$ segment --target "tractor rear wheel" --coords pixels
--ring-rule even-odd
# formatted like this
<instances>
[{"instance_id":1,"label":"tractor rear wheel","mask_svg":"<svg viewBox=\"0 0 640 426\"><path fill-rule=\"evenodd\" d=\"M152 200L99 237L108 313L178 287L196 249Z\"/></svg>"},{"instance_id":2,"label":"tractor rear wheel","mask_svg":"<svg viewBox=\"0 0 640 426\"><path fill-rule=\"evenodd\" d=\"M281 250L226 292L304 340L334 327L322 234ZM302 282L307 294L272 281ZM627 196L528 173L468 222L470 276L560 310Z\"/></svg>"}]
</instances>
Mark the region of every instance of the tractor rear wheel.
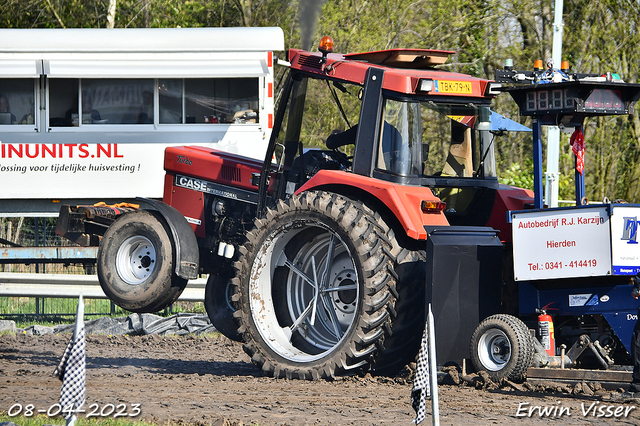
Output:
<instances>
[{"instance_id":1,"label":"tractor rear wheel","mask_svg":"<svg viewBox=\"0 0 640 426\"><path fill-rule=\"evenodd\" d=\"M235 310L231 303L231 289L227 273L222 275L214 274L210 274L206 284L204 305L209 318L214 327L227 338L236 341L243 340L237 330L237 325L233 315Z\"/></svg>"},{"instance_id":2,"label":"tractor rear wheel","mask_svg":"<svg viewBox=\"0 0 640 426\"><path fill-rule=\"evenodd\" d=\"M372 374L394 377L408 364L414 361L419 351L426 320L425 307L425 283L426 271L425 250L411 250L400 246L395 238L391 238L394 247L391 252L396 261L395 266L395 271L398 277L396 284L397 299L392 314L390 336L386 337L376 356L372 369Z\"/></svg>"},{"instance_id":3,"label":"tractor rear wheel","mask_svg":"<svg viewBox=\"0 0 640 426\"><path fill-rule=\"evenodd\" d=\"M238 310L236 314L247 352L255 363L267 373L276 377L309 379L326 378L359 368L367 369L377 349L388 334L395 297L395 283L394 260L390 252L389 229L381 219L361 204L345 197L329 193L310 191L278 203L277 209L268 211L264 218L256 220L254 229L248 233L246 243L241 247L239 260L234 264L236 275L231 281Z\"/></svg>"}]
</instances>

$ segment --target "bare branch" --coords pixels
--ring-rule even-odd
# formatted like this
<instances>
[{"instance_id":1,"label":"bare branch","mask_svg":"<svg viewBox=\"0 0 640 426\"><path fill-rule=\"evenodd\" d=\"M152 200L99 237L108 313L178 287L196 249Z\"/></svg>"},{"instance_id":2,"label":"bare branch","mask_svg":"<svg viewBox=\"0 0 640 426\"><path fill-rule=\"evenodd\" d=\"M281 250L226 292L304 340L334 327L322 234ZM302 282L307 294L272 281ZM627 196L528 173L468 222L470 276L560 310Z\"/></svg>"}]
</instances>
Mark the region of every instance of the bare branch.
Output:
<instances>
[{"instance_id":1,"label":"bare branch","mask_svg":"<svg viewBox=\"0 0 640 426\"><path fill-rule=\"evenodd\" d=\"M66 27L60 17L56 11L53 7L50 0L47 0L48 5L50 10L51 10L58 22L62 28L66 28Z\"/></svg>"}]
</instances>

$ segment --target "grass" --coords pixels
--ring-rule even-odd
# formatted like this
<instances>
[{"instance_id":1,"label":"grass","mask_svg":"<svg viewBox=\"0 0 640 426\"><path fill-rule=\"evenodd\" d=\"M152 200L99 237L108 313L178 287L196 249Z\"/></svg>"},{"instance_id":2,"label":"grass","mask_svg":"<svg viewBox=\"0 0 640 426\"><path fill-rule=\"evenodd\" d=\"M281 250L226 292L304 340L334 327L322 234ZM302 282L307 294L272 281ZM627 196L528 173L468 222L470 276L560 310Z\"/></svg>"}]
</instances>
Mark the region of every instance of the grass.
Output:
<instances>
[{"instance_id":1,"label":"grass","mask_svg":"<svg viewBox=\"0 0 640 426\"><path fill-rule=\"evenodd\" d=\"M45 415L29 416L20 415L11 417L6 413L2 413L0 416L0 422L9 421L21 426L41 426L49 424L56 425L65 425L66 421L62 416L50 417ZM133 420L107 417L103 418L87 419L83 417L79 417L74 425L79 426L158 426L154 423Z\"/></svg>"},{"instance_id":2,"label":"grass","mask_svg":"<svg viewBox=\"0 0 640 426\"><path fill-rule=\"evenodd\" d=\"M0 297L0 317L12 315L34 315L37 307L40 315L75 315L78 303L78 298L46 298L24 297ZM96 313L111 313L111 301L102 299L87 299L84 300L85 304L85 313L89 314ZM115 308L115 314L120 315L126 312L117 306Z\"/></svg>"},{"instance_id":3,"label":"grass","mask_svg":"<svg viewBox=\"0 0 640 426\"><path fill-rule=\"evenodd\" d=\"M45 298L23 297L0 297L0 319L14 319L18 328L24 328L33 325L39 325L52 326L62 324L69 324L75 322L75 313L77 308L78 300L74 298ZM98 299L85 299L85 321L104 316L122 317L127 316L131 313L117 306L112 306L110 300ZM171 308L157 313L161 316L169 316L176 313L206 313L203 302L176 302ZM40 315L35 315L37 302Z\"/></svg>"},{"instance_id":4,"label":"grass","mask_svg":"<svg viewBox=\"0 0 640 426\"><path fill-rule=\"evenodd\" d=\"M83 417L79 417L74 425L79 426L163 426L184 425L183 421L161 425L155 423L142 421L107 417L103 418L95 418L87 419ZM21 426L65 425L66 421L62 416L50 417L42 415L34 416L26 416L22 415L10 417L7 413L0 413L0 422L9 421ZM224 420L223 426L236 426L244 423ZM252 422L246 426L259 426L259 424Z\"/></svg>"}]
</instances>

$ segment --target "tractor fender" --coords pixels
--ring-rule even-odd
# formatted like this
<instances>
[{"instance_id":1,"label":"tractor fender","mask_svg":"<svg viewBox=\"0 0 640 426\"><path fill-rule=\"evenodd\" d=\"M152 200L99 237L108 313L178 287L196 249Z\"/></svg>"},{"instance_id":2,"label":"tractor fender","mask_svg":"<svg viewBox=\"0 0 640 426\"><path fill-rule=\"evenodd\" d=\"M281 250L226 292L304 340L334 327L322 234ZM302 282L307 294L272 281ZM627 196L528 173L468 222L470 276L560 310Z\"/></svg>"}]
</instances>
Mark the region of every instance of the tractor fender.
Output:
<instances>
[{"instance_id":1,"label":"tractor fender","mask_svg":"<svg viewBox=\"0 0 640 426\"><path fill-rule=\"evenodd\" d=\"M416 186L405 186L392 183L373 178L337 170L320 170L313 177L297 190L295 194L314 189L335 187L337 186L354 188L366 192L383 203L397 219L405 231L408 237L417 240L427 240L427 235L424 226L450 226L442 211L423 213L421 207L421 201L440 201L429 188Z\"/></svg>"},{"instance_id":2,"label":"tractor fender","mask_svg":"<svg viewBox=\"0 0 640 426\"><path fill-rule=\"evenodd\" d=\"M196 237L191 226L180 212L171 206L163 202L140 197L136 198L149 204L157 211L161 214L171 231L172 239L175 245L175 271L176 275L184 279L196 279L199 269L199 250Z\"/></svg>"}]
</instances>

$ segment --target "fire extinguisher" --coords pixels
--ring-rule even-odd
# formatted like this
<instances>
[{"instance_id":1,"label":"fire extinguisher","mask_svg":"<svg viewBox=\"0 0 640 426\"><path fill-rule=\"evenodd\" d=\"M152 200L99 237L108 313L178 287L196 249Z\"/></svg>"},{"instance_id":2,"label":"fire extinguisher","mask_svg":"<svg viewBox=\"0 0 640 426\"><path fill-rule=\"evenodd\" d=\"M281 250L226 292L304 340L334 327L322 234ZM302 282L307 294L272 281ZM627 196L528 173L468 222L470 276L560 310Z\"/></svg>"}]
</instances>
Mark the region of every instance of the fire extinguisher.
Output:
<instances>
[{"instance_id":1,"label":"fire extinguisher","mask_svg":"<svg viewBox=\"0 0 640 426\"><path fill-rule=\"evenodd\" d=\"M538 330L540 338L540 342L546 351L550 356L556 356L555 337L553 321L551 315L548 315L546 310L550 304L545 306L541 309L535 310L539 313L538 320Z\"/></svg>"}]
</instances>

